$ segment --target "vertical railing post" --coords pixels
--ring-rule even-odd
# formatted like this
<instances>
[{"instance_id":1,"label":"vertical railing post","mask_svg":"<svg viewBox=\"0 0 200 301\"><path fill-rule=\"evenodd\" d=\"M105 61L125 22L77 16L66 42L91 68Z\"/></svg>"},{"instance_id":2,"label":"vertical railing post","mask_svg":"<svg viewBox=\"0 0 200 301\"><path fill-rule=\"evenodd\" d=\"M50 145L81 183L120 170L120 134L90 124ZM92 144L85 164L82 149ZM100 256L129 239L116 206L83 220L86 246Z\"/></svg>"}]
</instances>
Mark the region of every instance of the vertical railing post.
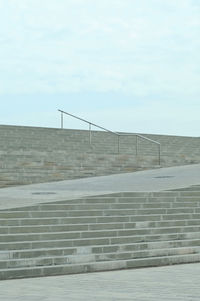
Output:
<instances>
[{"instance_id":1,"label":"vertical railing post","mask_svg":"<svg viewBox=\"0 0 200 301\"><path fill-rule=\"evenodd\" d=\"M159 143L159 167L161 164L161 145Z\"/></svg>"},{"instance_id":2,"label":"vertical railing post","mask_svg":"<svg viewBox=\"0 0 200 301\"><path fill-rule=\"evenodd\" d=\"M92 141L92 137L91 128L91 123L89 123L89 142L91 146Z\"/></svg>"},{"instance_id":3,"label":"vertical railing post","mask_svg":"<svg viewBox=\"0 0 200 301\"><path fill-rule=\"evenodd\" d=\"M63 129L63 112L61 112L61 129Z\"/></svg>"},{"instance_id":4,"label":"vertical railing post","mask_svg":"<svg viewBox=\"0 0 200 301\"><path fill-rule=\"evenodd\" d=\"M136 158L138 155L138 136L136 134Z\"/></svg>"},{"instance_id":5,"label":"vertical railing post","mask_svg":"<svg viewBox=\"0 0 200 301\"><path fill-rule=\"evenodd\" d=\"M118 155L120 152L120 135L118 135Z\"/></svg>"}]
</instances>

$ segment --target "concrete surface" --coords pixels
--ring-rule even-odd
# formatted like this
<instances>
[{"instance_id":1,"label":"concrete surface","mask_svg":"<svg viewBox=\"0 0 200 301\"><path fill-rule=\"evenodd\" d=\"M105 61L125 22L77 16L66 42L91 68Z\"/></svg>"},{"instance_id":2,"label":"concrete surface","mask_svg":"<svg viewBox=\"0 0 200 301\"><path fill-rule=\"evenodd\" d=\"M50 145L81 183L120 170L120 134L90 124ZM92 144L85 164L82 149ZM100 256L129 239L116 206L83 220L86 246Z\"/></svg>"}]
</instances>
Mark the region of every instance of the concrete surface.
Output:
<instances>
[{"instance_id":1,"label":"concrete surface","mask_svg":"<svg viewBox=\"0 0 200 301\"><path fill-rule=\"evenodd\" d=\"M180 188L186 187L192 185L196 185L200 184L200 164L194 164L196 165L191 165L158 169L137 172L133 173L121 174L81 179L47 183L27 185L0 189L0 209L17 207L20 206L27 206L43 202L47 202L71 199L83 196L104 194L108 193L126 191L159 191Z\"/></svg>"},{"instance_id":2,"label":"concrete surface","mask_svg":"<svg viewBox=\"0 0 200 301\"><path fill-rule=\"evenodd\" d=\"M5 301L63 301L67 300L74 301L124 301L128 300L133 301L183 301L194 301L200 299L200 264L188 264L186 265L181 265L153 268L108 272L52 277L2 281L0 283L0 300Z\"/></svg>"},{"instance_id":3,"label":"concrete surface","mask_svg":"<svg viewBox=\"0 0 200 301\"><path fill-rule=\"evenodd\" d=\"M0 300L5 301L59 301L63 300L112 301L124 300L147 301L175 301L179 300L184 301L200 300L200 264L188 264L172 266L118 271L53 277L3 281L0 282ZM91 195L122 191L157 191L180 188L192 185L196 185L200 184L200 164L195 165L176 167L126 174L67 181L31 185L1 189L0 192L0 209L9 208L34 204L44 202L74 198L81 196Z\"/></svg>"}]
</instances>

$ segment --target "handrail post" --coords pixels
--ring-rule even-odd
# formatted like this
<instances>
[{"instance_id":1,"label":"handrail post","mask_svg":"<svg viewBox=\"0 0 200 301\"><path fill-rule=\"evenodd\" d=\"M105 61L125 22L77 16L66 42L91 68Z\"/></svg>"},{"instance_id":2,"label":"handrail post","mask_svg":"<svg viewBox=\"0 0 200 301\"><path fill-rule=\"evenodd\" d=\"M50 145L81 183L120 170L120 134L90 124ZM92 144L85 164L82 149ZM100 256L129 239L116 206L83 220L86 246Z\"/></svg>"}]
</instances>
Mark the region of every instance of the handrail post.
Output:
<instances>
[{"instance_id":1,"label":"handrail post","mask_svg":"<svg viewBox=\"0 0 200 301\"><path fill-rule=\"evenodd\" d=\"M136 158L138 155L138 136L136 134Z\"/></svg>"},{"instance_id":2,"label":"handrail post","mask_svg":"<svg viewBox=\"0 0 200 301\"><path fill-rule=\"evenodd\" d=\"M157 145L159 146L159 167L161 164L161 144Z\"/></svg>"},{"instance_id":3,"label":"handrail post","mask_svg":"<svg viewBox=\"0 0 200 301\"><path fill-rule=\"evenodd\" d=\"M118 135L118 155L120 152L120 135Z\"/></svg>"},{"instance_id":4,"label":"handrail post","mask_svg":"<svg viewBox=\"0 0 200 301\"><path fill-rule=\"evenodd\" d=\"M63 129L63 112L61 112L61 129Z\"/></svg>"},{"instance_id":5,"label":"handrail post","mask_svg":"<svg viewBox=\"0 0 200 301\"><path fill-rule=\"evenodd\" d=\"M89 142L91 146L92 140L92 138L91 133L92 135L91 130L91 123L89 123Z\"/></svg>"}]
</instances>

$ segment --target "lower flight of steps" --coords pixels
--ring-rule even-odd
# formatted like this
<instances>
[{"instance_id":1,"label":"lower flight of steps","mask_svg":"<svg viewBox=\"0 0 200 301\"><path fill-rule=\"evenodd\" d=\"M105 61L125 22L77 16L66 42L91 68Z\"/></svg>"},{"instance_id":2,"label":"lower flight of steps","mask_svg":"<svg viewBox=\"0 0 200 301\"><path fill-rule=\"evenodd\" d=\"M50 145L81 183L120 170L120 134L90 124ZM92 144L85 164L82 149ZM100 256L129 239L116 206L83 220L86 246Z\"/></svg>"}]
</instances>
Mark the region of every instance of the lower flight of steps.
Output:
<instances>
[{"instance_id":1,"label":"lower flight of steps","mask_svg":"<svg viewBox=\"0 0 200 301\"><path fill-rule=\"evenodd\" d=\"M200 262L200 191L195 186L193 189L177 191L153 192L126 192L92 197L82 198L75 200L41 204L30 207L18 208L0 211L0 280L29 277L36 277L111 270L157 266L195 262Z\"/></svg>"}]
</instances>

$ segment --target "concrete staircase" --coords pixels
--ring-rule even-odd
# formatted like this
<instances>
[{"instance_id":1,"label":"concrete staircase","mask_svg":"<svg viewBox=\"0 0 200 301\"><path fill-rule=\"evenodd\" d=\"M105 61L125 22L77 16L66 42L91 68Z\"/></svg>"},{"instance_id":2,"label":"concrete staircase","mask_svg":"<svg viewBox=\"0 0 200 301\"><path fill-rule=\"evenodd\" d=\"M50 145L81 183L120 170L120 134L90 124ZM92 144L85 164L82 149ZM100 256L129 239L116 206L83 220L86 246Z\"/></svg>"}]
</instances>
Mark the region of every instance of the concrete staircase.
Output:
<instances>
[{"instance_id":1,"label":"concrete staircase","mask_svg":"<svg viewBox=\"0 0 200 301\"><path fill-rule=\"evenodd\" d=\"M89 144L89 136L88 131L74 130L68 130L13 126L0 126L0 187L14 186L24 184L38 183L95 176L126 172L130 172L147 168L152 168L158 165L158 150L153 151L151 155L146 156L146 161L142 162L140 158L136 158L135 141L135 137L131 137L130 141L127 140L121 141L121 150L118 154L118 141L115 135L103 132L92 132L92 145Z\"/></svg>"},{"instance_id":2,"label":"concrete staircase","mask_svg":"<svg viewBox=\"0 0 200 301\"><path fill-rule=\"evenodd\" d=\"M138 155L136 155L136 138L129 136L120 138L120 153L118 153L118 141L117 136L106 132L96 131L92 131L92 145L89 144L89 135L88 131L80 130L69 130L16 126L1 126L0 127L0 187L14 186L24 184L38 183L95 176L106 175L117 173L131 172L144 169L158 168L158 146L152 143L138 138ZM147 135L143 135L162 144L161 163L161 167L196 163L200 163L200 139L198 138L155 135Z\"/></svg>"},{"instance_id":3,"label":"concrete staircase","mask_svg":"<svg viewBox=\"0 0 200 301\"><path fill-rule=\"evenodd\" d=\"M177 191L153 192L126 192L92 197L82 198L75 200L41 204L35 206L18 208L0 211L0 279L46 276L110 270L155 266L194 262L200 262L200 190L198 186Z\"/></svg>"}]
</instances>

